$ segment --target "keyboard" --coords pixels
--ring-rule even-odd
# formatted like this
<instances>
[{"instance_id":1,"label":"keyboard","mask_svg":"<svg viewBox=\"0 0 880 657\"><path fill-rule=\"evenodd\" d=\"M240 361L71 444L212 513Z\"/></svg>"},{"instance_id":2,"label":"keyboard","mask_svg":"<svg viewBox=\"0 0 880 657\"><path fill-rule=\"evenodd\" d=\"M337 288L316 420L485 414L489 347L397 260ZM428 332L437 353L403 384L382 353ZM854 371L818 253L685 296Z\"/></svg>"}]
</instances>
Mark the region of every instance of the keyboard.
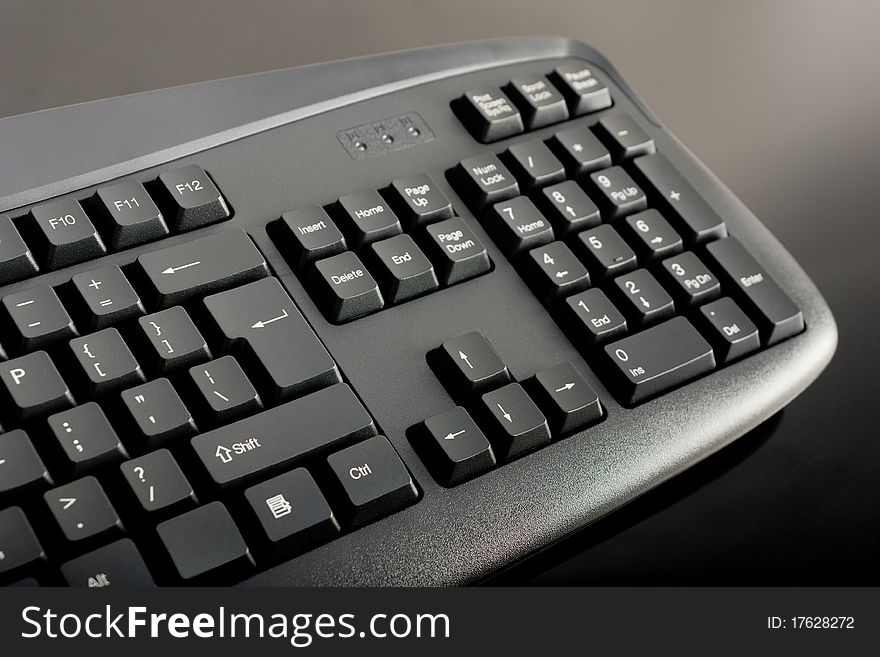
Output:
<instances>
[{"instance_id":1,"label":"keyboard","mask_svg":"<svg viewBox=\"0 0 880 657\"><path fill-rule=\"evenodd\" d=\"M103 587L170 585L452 585L481 582L567 537L708 456L779 411L819 375L835 351L837 330L827 305L802 269L751 212L669 133L603 56L582 42L543 37L474 42L272 72L98 101L0 120L0 584Z\"/></svg>"}]
</instances>

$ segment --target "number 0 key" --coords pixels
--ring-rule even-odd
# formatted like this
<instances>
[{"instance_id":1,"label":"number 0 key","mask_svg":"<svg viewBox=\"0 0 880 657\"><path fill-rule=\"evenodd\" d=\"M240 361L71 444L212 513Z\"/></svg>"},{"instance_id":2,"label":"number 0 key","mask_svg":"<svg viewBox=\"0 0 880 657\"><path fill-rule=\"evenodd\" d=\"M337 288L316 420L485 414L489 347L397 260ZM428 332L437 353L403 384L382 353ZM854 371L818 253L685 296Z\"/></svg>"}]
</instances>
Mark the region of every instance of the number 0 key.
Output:
<instances>
[{"instance_id":1,"label":"number 0 key","mask_svg":"<svg viewBox=\"0 0 880 657\"><path fill-rule=\"evenodd\" d=\"M609 345L604 348L609 374L613 377L618 396L622 403L634 405L708 372L715 368L714 352L709 344L684 317L677 317L670 320Z\"/></svg>"}]
</instances>

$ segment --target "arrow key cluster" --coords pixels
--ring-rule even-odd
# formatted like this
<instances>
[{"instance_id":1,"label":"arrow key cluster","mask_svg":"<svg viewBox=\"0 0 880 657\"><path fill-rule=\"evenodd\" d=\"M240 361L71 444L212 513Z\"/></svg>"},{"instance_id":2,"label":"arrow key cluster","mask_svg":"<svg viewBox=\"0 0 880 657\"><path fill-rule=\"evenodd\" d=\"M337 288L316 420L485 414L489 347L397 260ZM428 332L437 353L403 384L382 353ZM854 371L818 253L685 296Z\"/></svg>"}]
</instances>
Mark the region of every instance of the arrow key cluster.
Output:
<instances>
[{"instance_id":1,"label":"arrow key cluster","mask_svg":"<svg viewBox=\"0 0 880 657\"><path fill-rule=\"evenodd\" d=\"M490 470L499 462L510 461L549 443L556 438L578 431L602 419L603 411L597 394L573 365L564 363L543 371L522 383L514 381L507 366L486 338L477 331L447 341L428 355L428 361L447 386L450 394L462 404L432 416L409 430L408 435L414 447L426 461L438 482L445 486L454 486Z\"/></svg>"}]
</instances>

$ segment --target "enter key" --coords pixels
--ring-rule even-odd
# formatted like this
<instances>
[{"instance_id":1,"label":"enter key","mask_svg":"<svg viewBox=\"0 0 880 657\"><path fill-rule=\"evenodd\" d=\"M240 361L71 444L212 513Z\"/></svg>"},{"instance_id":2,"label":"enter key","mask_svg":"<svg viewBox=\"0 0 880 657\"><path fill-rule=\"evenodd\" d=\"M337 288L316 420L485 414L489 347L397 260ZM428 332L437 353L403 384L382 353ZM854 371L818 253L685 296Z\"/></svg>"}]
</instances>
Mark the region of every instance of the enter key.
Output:
<instances>
[{"instance_id":1,"label":"enter key","mask_svg":"<svg viewBox=\"0 0 880 657\"><path fill-rule=\"evenodd\" d=\"M255 381L269 400L277 401L299 395L340 382L341 378L336 364L277 279L267 278L234 289L207 297L204 302L206 309L222 334L226 351L234 351L241 361L253 371Z\"/></svg>"}]
</instances>

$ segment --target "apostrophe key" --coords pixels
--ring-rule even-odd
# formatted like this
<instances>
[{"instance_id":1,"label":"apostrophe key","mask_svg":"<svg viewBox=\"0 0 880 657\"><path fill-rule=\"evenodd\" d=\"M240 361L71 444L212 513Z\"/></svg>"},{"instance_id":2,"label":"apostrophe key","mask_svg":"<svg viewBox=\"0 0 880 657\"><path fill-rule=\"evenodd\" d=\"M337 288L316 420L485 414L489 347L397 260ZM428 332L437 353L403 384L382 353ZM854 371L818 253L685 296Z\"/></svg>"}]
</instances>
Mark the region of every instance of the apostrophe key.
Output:
<instances>
[{"instance_id":1,"label":"apostrophe key","mask_svg":"<svg viewBox=\"0 0 880 657\"><path fill-rule=\"evenodd\" d=\"M190 412L167 378L160 378L127 390L121 393L122 404L128 419L133 435L131 447L141 452L194 433L197 428Z\"/></svg>"}]
</instances>

